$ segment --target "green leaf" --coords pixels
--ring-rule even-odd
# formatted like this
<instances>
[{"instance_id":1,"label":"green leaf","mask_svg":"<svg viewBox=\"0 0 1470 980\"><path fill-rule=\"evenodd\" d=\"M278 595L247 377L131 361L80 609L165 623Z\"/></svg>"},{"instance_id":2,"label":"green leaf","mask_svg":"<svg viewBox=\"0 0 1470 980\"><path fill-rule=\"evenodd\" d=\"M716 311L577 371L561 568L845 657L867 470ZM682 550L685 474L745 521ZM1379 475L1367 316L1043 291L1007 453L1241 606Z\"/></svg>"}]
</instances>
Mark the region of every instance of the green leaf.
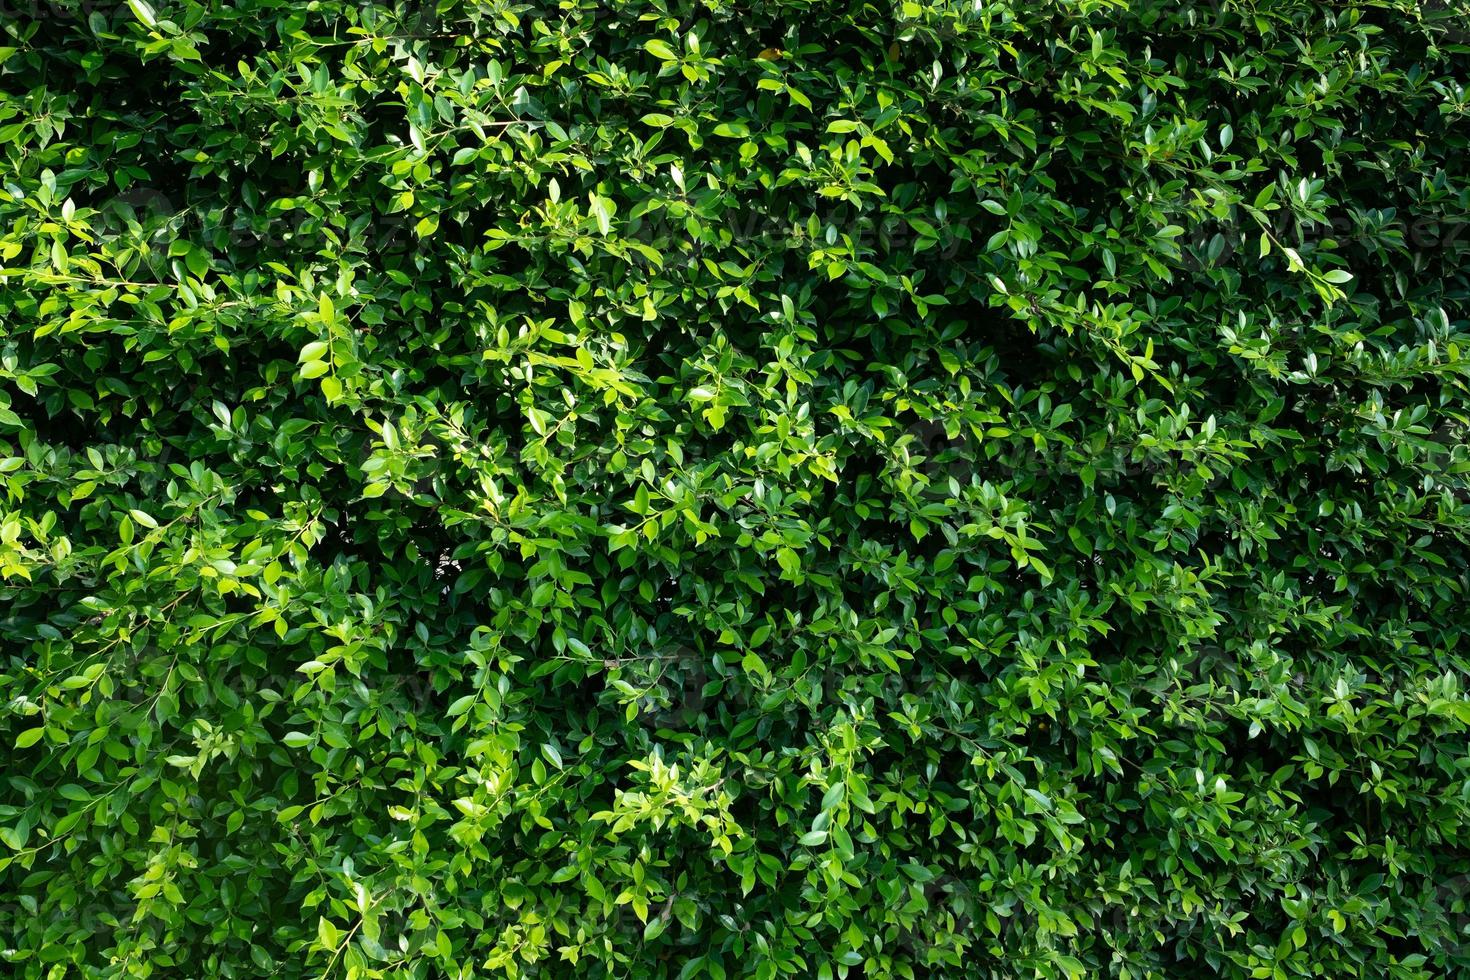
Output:
<instances>
[{"instance_id":1,"label":"green leaf","mask_svg":"<svg viewBox=\"0 0 1470 980\"><path fill-rule=\"evenodd\" d=\"M742 670L749 674L760 676L765 676L769 674L769 670L764 662L756 653L751 652L744 655L741 661Z\"/></svg>"},{"instance_id":2,"label":"green leaf","mask_svg":"<svg viewBox=\"0 0 1470 980\"><path fill-rule=\"evenodd\" d=\"M156 19L154 9L146 0L127 0L127 4L137 20L150 29L156 27Z\"/></svg>"},{"instance_id":3,"label":"green leaf","mask_svg":"<svg viewBox=\"0 0 1470 980\"><path fill-rule=\"evenodd\" d=\"M303 346L298 357L298 363L315 362L321 360L324 354L328 352L328 343L320 341L314 341Z\"/></svg>"}]
</instances>

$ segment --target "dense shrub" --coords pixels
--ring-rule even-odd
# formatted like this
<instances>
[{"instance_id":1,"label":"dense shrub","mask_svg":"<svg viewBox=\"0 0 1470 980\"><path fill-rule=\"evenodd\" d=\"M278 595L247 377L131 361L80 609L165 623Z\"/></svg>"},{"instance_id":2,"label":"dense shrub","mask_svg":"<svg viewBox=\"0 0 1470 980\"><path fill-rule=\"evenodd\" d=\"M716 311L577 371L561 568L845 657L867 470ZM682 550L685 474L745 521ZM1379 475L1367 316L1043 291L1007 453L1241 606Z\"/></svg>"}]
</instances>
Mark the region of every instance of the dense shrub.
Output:
<instances>
[{"instance_id":1,"label":"dense shrub","mask_svg":"<svg viewBox=\"0 0 1470 980\"><path fill-rule=\"evenodd\" d=\"M630 3L8 0L0 52L0 507L0 954L17 976L1442 977L1470 970L1470 707L1466 685L1470 334L1470 25L1462 2L1342 2L640 0Z\"/></svg>"}]
</instances>

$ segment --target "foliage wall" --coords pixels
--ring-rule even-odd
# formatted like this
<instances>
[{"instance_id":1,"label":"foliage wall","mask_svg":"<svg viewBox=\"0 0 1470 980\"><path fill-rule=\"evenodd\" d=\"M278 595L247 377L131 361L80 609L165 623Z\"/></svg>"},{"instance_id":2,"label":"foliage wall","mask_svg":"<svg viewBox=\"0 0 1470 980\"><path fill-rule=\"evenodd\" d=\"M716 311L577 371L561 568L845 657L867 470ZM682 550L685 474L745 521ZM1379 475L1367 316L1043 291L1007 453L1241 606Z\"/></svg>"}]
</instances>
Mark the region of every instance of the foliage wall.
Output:
<instances>
[{"instance_id":1,"label":"foliage wall","mask_svg":"<svg viewBox=\"0 0 1470 980\"><path fill-rule=\"evenodd\" d=\"M0 41L0 960L22 977L1448 977L1470 972L1470 706L1464 638L1470 567L1470 154L1470 24L1463 1L640 0L624 3L6 0Z\"/></svg>"}]
</instances>

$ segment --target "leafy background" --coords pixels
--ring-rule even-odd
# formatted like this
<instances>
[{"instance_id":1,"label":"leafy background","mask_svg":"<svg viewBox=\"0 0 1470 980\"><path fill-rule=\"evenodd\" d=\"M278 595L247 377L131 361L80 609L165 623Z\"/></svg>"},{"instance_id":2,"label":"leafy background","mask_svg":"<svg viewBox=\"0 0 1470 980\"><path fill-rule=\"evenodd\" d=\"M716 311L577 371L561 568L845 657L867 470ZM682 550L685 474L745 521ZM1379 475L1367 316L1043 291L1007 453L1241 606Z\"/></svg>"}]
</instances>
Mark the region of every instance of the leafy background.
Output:
<instances>
[{"instance_id":1,"label":"leafy background","mask_svg":"<svg viewBox=\"0 0 1470 980\"><path fill-rule=\"evenodd\" d=\"M1470 970L1470 715L1466 658L1470 35L1462 0L1178 4L1151 0L475 2L9 0L0 25L0 690L0 956L18 976L379 977L563 976L1442 977Z\"/></svg>"}]
</instances>

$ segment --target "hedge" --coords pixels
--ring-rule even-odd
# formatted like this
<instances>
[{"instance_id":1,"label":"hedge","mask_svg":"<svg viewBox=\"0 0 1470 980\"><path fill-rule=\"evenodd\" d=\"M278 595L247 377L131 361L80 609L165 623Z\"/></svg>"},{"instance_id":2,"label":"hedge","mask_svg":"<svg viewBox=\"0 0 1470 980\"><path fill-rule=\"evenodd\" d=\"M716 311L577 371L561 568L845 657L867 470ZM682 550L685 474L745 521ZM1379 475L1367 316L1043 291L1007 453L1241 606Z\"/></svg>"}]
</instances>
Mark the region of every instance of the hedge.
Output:
<instances>
[{"instance_id":1,"label":"hedge","mask_svg":"<svg viewBox=\"0 0 1470 980\"><path fill-rule=\"evenodd\" d=\"M1464 0L1130 0L573 0L536 4L500 0L9 0L0 25L0 706L0 958L14 977L585 977L1421 978L1470 975L1470 497L1470 16Z\"/></svg>"}]
</instances>

